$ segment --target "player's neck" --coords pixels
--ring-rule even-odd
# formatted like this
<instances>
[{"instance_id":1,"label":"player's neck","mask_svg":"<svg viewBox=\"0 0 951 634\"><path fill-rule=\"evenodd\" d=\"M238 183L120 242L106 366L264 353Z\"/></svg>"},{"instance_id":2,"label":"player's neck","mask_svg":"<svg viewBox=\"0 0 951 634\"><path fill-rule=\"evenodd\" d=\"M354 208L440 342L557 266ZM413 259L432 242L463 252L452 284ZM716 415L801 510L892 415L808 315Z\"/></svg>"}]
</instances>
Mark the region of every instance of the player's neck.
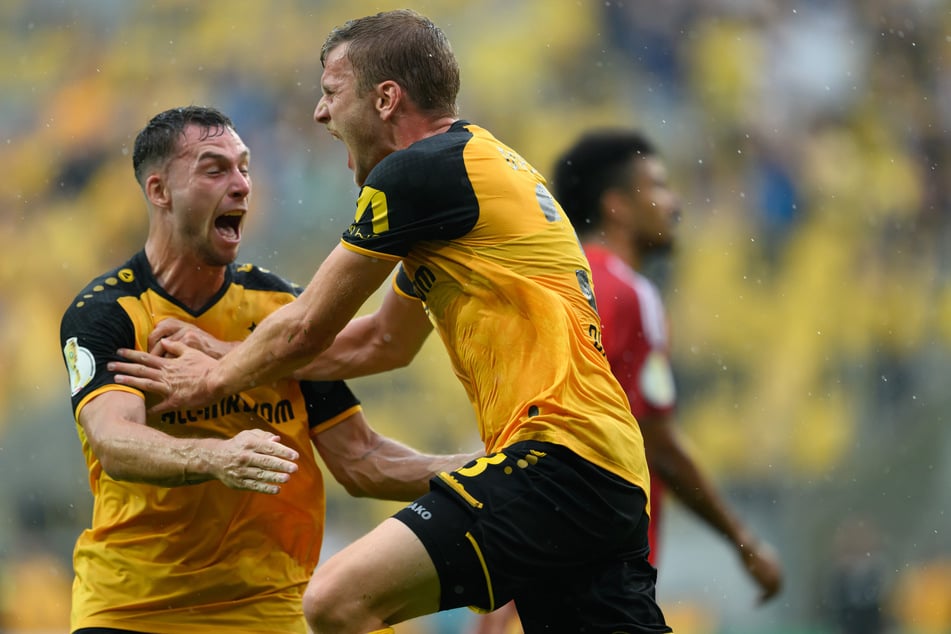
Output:
<instances>
[{"instance_id":1,"label":"player's neck","mask_svg":"<svg viewBox=\"0 0 951 634\"><path fill-rule=\"evenodd\" d=\"M210 266L194 257L175 255L156 249L151 249L146 244L146 255L155 278L164 291L192 310L196 311L204 307L219 291L225 279L226 266Z\"/></svg>"},{"instance_id":2,"label":"player's neck","mask_svg":"<svg viewBox=\"0 0 951 634\"><path fill-rule=\"evenodd\" d=\"M635 242L628 240L623 237L623 232L617 231L608 231L599 236L597 241L601 246L609 251L634 270L639 270L642 262L642 255L640 250Z\"/></svg>"},{"instance_id":3,"label":"player's neck","mask_svg":"<svg viewBox=\"0 0 951 634\"><path fill-rule=\"evenodd\" d=\"M433 118L418 114L412 114L405 117L396 127L394 134L394 140L397 149L403 149L422 139L446 132L457 119L453 117L445 117Z\"/></svg>"}]
</instances>

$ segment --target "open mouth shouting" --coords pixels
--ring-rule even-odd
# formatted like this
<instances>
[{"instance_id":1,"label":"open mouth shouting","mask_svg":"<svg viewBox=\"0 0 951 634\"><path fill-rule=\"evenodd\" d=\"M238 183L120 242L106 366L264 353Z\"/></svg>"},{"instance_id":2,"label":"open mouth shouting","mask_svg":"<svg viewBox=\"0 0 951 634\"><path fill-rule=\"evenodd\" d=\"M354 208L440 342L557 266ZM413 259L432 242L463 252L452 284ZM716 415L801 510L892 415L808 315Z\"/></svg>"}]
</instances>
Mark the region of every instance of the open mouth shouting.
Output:
<instances>
[{"instance_id":1,"label":"open mouth shouting","mask_svg":"<svg viewBox=\"0 0 951 634\"><path fill-rule=\"evenodd\" d=\"M235 211L227 212L215 218L215 228L219 236L227 242L236 244L240 242L241 236L241 230L245 213L244 209Z\"/></svg>"}]
</instances>

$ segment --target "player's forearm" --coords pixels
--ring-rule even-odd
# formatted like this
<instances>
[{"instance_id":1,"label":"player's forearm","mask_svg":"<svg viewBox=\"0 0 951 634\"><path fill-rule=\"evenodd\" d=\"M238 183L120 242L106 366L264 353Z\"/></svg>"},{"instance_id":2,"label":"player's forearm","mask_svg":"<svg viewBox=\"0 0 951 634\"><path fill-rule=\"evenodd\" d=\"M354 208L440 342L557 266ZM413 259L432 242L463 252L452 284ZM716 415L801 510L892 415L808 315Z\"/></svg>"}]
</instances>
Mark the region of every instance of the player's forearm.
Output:
<instances>
[{"instance_id":1,"label":"player's forearm","mask_svg":"<svg viewBox=\"0 0 951 634\"><path fill-rule=\"evenodd\" d=\"M734 541L739 537L742 526L725 502L711 480L702 470L691 454L685 441L676 430L673 420L667 415L651 418L646 416L640 424L644 440L647 460L652 472L657 474L671 492L692 512L707 524L728 539Z\"/></svg>"},{"instance_id":2,"label":"player's forearm","mask_svg":"<svg viewBox=\"0 0 951 634\"><path fill-rule=\"evenodd\" d=\"M738 545L743 540L745 533L744 527L732 511L708 477L700 470L692 459L682 454L660 460L653 466L668 487L686 507L703 521L730 541Z\"/></svg>"},{"instance_id":3,"label":"player's forearm","mask_svg":"<svg viewBox=\"0 0 951 634\"><path fill-rule=\"evenodd\" d=\"M382 321L377 314L355 318L337 335L332 344L315 359L295 372L294 377L299 380L314 380L319 381L352 379L404 367L414 358L426 335L417 341L409 341L394 334Z\"/></svg>"},{"instance_id":4,"label":"player's forearm","mask_svg":"<svg viewBox=\"0 0 951 634\"><path fill-rule=\"evenodd\" d=\"M353 319L347 324L334 340L333 344L310 364L298 371L295 378L315 380L331 380L355 378L403 367L409 364L419 351L432 330L432 325L418 300L405 297L390 289L384 296L380 308L372 314Z\"/></svg>"},{"instance_id":5,"label":"player's forearm","mask_svg":"<svg viewBox=\"0 0 951 634\"><path fill-rule=\"evenodd\" d=\"M412 500L426 493L429 489L429 480L438 473L459 468L483 453L432 455L418 452L394 440L382 437L379 445L358 460L351 463L342 479L338 478L350 494L359 497L371 497L383 499L406 501Z\"/></svg>"},{"instance_id":6,"label":"player's forearm","mask_svg":"<svg viewBox=\"0 0 951 634\"><path fill-rule=\"evenodd\" d=\"M306 313L306 306L293 302L284 306L264 319L247 339L234 347L221 357L216 367L206 378L208 390L213 398L218 398L257 386L264 385L291 374L310 360L332 342L332 334L330 330L308 325L313 322Z\"/></svg>"},{"instance_id":7,"label":"player's forearm","mask_svg":"<svg viewBox=\"0 0 951 634\"><path fill-rule=\"evenodd\" d=\"M183 439L175 438L143 425L128 424L122 433L100 440L93 448L105 472L114 480L146 483L166 487L174 487L202 482L213 479L210 456L212 451L209 443L220 442L213 439Z\"/></svg>"},{"instance_id":8,"label":"player's forearm","mask_svg":"<svg viewBox=\"0 0 951 634\"><path fill-rule=\"evenodd\" d=\"M223 357L211 375L205 379L212 396L220 397L291 375L329 347L369 296L376 290L392 269L392 262L356 255L338 245L322 264L307 287L298 298L265 318L247 339Z\"/></svg>"},{"instance_id":9,"label":"player's forearm","mask_svg":"<svg viewBox=\"0 0 951 634\"><path fill-rule=\"evenodd\" d=\"M673 446L666 446L667 451L658 452L656 443L652 466L668 487L684 505L710 527L718 532L733 545L748 572L762 590L761 600L766 600L776 595L782 586L782 568L769 545L760 541L757 537L733 511L711 481L701 470L676 439L672 436Z\"/></svg>"}]
</instances>

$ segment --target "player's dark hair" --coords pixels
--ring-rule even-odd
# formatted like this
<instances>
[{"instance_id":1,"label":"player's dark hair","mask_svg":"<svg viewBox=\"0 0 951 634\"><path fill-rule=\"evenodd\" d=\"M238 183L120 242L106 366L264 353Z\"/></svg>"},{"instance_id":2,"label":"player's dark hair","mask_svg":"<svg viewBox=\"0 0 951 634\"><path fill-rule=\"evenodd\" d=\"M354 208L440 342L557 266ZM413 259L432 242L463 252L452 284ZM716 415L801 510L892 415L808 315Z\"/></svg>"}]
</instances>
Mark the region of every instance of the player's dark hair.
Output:
<instances>
[{"instance_id":1,"label":"player's dark hair","mask_svg":"<svg viewBox=\"0 0 951 634\"><path fill-rule=\"evenodd\" d=\"M347 57L353 68L361 92L368 91L381 82L391 80L399 84L418 107L425 112L443 116L455 116L457 95L460 87L460 70L449 41L443 31L427 18L412 10L404 9L385 12L351 20L331 31L320 50L322 65L331 50L344 43L349 43Z\"/></svg>"},{"instance_id":2,"label":"player's dark hair","mask_svg":"<svg viewBox=\"0 0 951 634\"><path fill-rule=\"evenodd\" d=\"M137 181L143 186L146 172L154 165L163 163L176 154L179 142L188 126L195 125L202 129L202 139L222 134L228 128L234 129L231 119L216 109L209 107L193 105L166 110L154 116L136 136L132 156L134 173Z\"/></svg>"},{"instance_id":3,"label":"player's dark hair","mask_svg":"<svg viewBox=\"0 0 951 634\"><path fill-rule=\"evenodd\" d=\"M598 227L601 221L601 197L606 190L627 184L629 177L629 163L632 158L653 156L657 153L652 143L638 131L622 129L603 129L589 132L581 136L556 162L553 177L554 196L579 234L584 234Z\"/></svg>"}]
</instances>

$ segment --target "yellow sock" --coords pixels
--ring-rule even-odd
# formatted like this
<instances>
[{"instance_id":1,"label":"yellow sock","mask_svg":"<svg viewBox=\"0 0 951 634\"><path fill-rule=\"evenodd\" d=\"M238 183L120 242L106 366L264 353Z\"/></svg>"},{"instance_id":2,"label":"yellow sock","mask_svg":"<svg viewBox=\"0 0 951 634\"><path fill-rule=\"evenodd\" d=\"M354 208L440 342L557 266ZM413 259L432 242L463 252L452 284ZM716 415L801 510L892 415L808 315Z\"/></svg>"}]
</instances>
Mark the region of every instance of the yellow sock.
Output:
<instances>
[{"instance_id":1,"label":"yellow sock","mask_svg":"<svg viewBox=\"0 0 951 634\"><path fill-rule=\"evenodd\" d=\"M391 627L387 627L382 629L372 631L367 634L395 634L395 630Z\"/></svg>"}]
</instances>

